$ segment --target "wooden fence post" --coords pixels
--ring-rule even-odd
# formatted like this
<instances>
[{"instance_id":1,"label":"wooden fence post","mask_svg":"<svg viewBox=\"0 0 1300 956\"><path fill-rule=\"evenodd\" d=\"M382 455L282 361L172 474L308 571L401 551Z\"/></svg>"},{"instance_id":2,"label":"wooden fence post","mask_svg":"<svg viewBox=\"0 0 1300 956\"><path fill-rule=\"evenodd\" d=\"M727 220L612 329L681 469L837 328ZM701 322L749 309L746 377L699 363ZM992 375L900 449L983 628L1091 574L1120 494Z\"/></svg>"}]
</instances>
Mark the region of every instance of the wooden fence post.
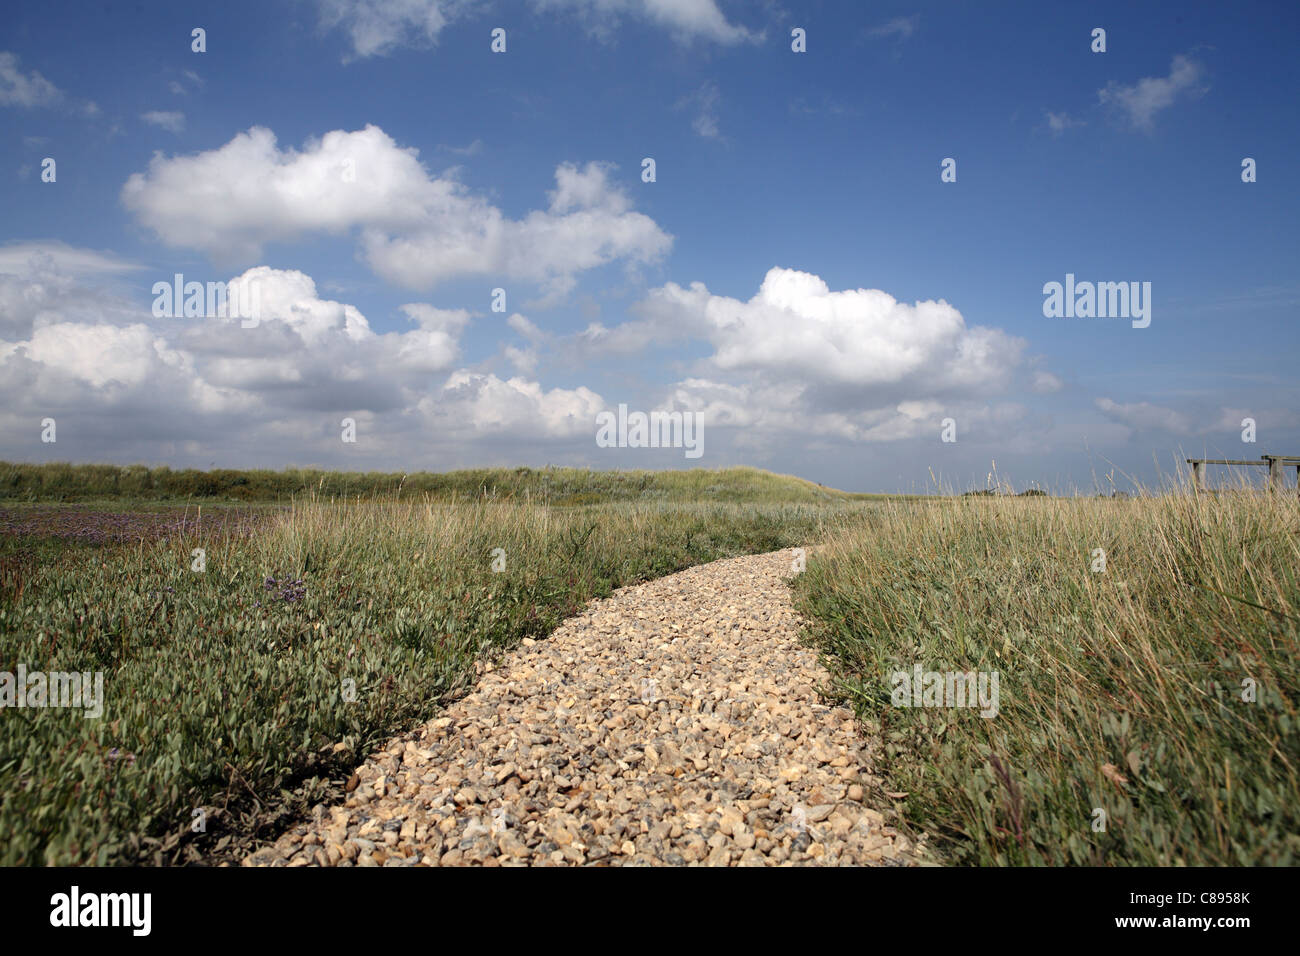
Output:
<instances>
[{"instance_id":1,"label":"wooden fence post","mask_svg":"<svg viewBox=\"0 0 1300 956\"><path fill-rule=\"evenodd\" d=\"M1268 481L1270 492L1277 492L1281 490L1282 482L1282 464L1281 460L1275 457L1268 457L1269 476Z\"/></svg>"}]
</instances>

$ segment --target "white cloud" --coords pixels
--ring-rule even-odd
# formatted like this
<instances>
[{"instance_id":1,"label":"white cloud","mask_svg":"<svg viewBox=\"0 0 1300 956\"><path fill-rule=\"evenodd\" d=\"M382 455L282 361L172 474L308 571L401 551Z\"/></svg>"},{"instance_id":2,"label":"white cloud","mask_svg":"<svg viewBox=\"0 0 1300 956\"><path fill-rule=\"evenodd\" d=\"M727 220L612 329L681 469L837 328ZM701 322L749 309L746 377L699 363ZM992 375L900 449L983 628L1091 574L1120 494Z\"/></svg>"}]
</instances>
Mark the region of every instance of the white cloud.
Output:
<instances>
[{"instance_id":1,"label":"white cloud","mask_svg":"<svg viewBox=\"0 0 1300 956\"><path fill-rule=\"evenodd\" d=\"M697 134L708 139L720 139L718 112L720 93L715 83L707 82L694 93L678 102L677 107L681 108L685 106L695 105L697 112L691 126Z\"/></svg>"},{"instance_id":2,"label":"white cloud","mask_svg":"<svg viewBox=\"0 0 1300 956\"><path fill-rule=\"evenodd\" d=\"M185 113L178 111L150 111L141 114L141 120L148 124L156 126L178 134L183 131L185 123Z\"/></svg>"},{"instance_id":3,"label":"white cloud","mask_svg":"<svg viewBox=\"0 0 1300 956\"><path fill-rule=\"evenodd\" d=\"M716 0L531 0L535 9L542 13L558 10L572 12L586 25L589 33L607 38L625 17L635 17L668 30L680 42L688 43L698 39L728 45L746 42L761 42L763 35L727 21Z\"/></svg>"},{"instance_id":4,"label":"white cloud","mask_svg":"<svg viewBox=\"0 0 1300 956\"><path fill-rule=\"evenodd\" d=\"M136 268L110 255L90 250L79 250L53 242L31 242L0 247L0 341L18 342L30 336L36 325L54 323L79 318L91 321L105 321L126 311L116 299L103 291L86 289L81 277L107 277Z\"/></svg>"},{"instance_id":5,"label":"white cloud","mask_svg":"<svg viewBox=\"0 0 1300 956\"><path fill-rule=\"evenodd\" d=\"M1043 370L1035 370L1032 376L1032 388L1035 393L1048 394L1060 391L1064 386L1062 380L1053 373Z\"/></svg>"},{"instance_id":6,"label":"white cloud","mask_svg":"<svg viewBox=\"0 0 1300 956\"><path fill-rule=\"evenodd\" d=\"M1071 128L1080 127L1086 125L1084 121L1073 119L1066 112L1057 113L1047 110L1046 115L1048 125L1052 132L1058 135Z\"/></svg>"},{"instance_id":7,"label":"white cloud","mask_svg":"<svg viewBox=\"0 0 1300 956\"><path fill-rule=\"evenodd\" d=\"M1006 433L1026 416L1024 407L1014 403L987 404L972 398L958 400L906 399L874 407L857 407L842 409L819 408L808 400L806 386L793 382L769 383L728 383L710 379L688 378L673 387L666 405L669 409L697 412L710 429L730 428L742 432L748 442L764 436L783 436L786 442L803 442L811 438L826 438L851 443L899 442L921 438L939 441L944 417L953 417L959 422L963 438L986 437L992 432Z\"/></svg>"},{"instance_id":8,"label":"white cloud","mask_svg":"<svg viewBox=\"0 0 1300 956\"><path fill-rule=\"evenodd\" d=\"M522 374L533 374L539 361L539 347L550 340L550 336L522 314L514 313L507 320L507 325L528 343L528 347L522 349L513 345L507 345L503 351L505 358Z\"/></svg>"},{"instance_id":9,"label":"white cloud","mask_svg":"<svg viewBox=\"0 0 1300 956\"><path fill-rule=\"evenodd\" d=\"M469 0L317 0L322 29L342 29L350 39L351 51L345 60L387 55L404 46L423 47L436 46L444 29L482 7ZM530 0L535 12L545 15L558 11L573 14L593 34L607 39L626 17L636 18L669 31L681 43L699 39L725 44L762 41L763 35L727 21L716 0Z\"/></svg>"},{"instance_id":10,"label":"white cloud","mask_svg":"<svg viewBox=\"0 0 1300 956\"><path fill-rule=\"evenodd\" d=\"M672 240L651 218L634 211L623 190L609 182L609 165L558 165L549 207L514 221L451 178L430 177L418 159L418 150L401 148L376 125L355 132L332 131L298 149L279 149L272 131L256 126L217 149L190 156L154 156L147 172L133 174L122 189L122 201L138 220L170 245L201 249L223 264L245 264L260 257L265 242L293 240L317 234L342 235L358 228L364 258L378 274L405 287L423 289L454 277L491 274L541 283L553 295L570 289L576 273L621 260L631 263L655 262L669 250Z\"/></svg>"},{"instance_id":11,"label":"white cloud","mask_svg":"<svg viewBox=\"0 0 1300 956\"><path fill-rule=\"evenodd\" d=\"M462 147L456 147L445 145L441 145L437 148L460 156L472 157L481 153L484 147L484 142L480 139L476 138L466 146Z\"/></svg>"},{"instance_id":12,"label":"white cloud","mask_svg":"<svg viewBox=\"0 0 1300 956\"><path fill-rule=\"evenodd\" d=\"M100 109L94 101L79 101L68 103L65 94L36 70L25 73L20 69L20 57L10 52L0 52L0 106L11 106L25 108L68 106L85 117L92 118L99 115Z\"/></svg>"},{"instance_id":13,"label":"white cloud","mask_svg":"<svg viewBox=\"0 0 1300 956\"><path fill-rule=\"evenodd\" d=\"M686 289L672 282L652 292L639 308L644 320L622 334L625 341L657 338L656 329L694 331L714 345L713 364L723 370L755 370L773 375L853 387L892 385L909 382L926 391L998 385L1019 361L1024 342L993 328L967 327L960 313L945 301L924 300L908 306L880 290L831 291L817 275L775 267L768 272L757 294L747 302L711 294L701 282Z\"/></svg>"},{"instance_id":14,"label":"white cloud","mask_svg":"<svg viewBox=\"0 0 1300 956\"><path fill-rule=\"evenodd\" d=\"M420 407L431 419L442 422L451 433L510 436L522 439L575 438L595 434L595 415L606 406L601 396L586 388L546 390L537 383L516 376L504 381L494 375L478 373L461 369L450 375L438 394L422 399Z\"/></svg>"},{"instance_id":15,"label":"white cloud","mask_svg":"<svg viewBox=\"0 0 1300 956\"><path fill-rule=\"evenodd\" d=\"M514 313L507 320L508 326L526 339L530 344L536 344L544 340L545 334L532 322L522 314Z\"/></svg>"},{"instance_id":16,"label":"white cloud","mask_svg":"<svg viewBox=\"0 0 1300 956\"><path fill-rule=\"evenodd\" d=\"M344 415L357 419L363 456L412 464L434 454L458 454L478 440L577 441L594 434L594 416L605 404L588 388L546 388L522 376L505 380L458 366L461 336L474 317L468 312L413 302L400 307L411 328L378 334L354 305L320 298L311 276L259 265L228 281L231 286L257 285L262 316L256 328L242 328L239 318L154 318L146 306L127 306L81 282L88 277L100 279L123 268L119 261L93 251L52 247L55 252L23 259L15 248L0 256L0 309L0 449L9 456L32 453L22 439L41 418L54 415L59 424L59 453L83 460L154 459L203 449L224 462L258 460L284 464L307 457L340 460L339 423ZM527 335L542 334L521 315L511 325ZM30 313L19 323L14 302Z\"/></svg>"},{"instance_id":17,"label":"white cloud","mask_svg":"<svg viewBox=\"0 0 1300 956\"><path fill-rule=\"evenodd\" d=\"M57 240L16 241L0 246L0 274L24 276L63 273L72 276L124 273L144 268L110 253L74 247Z\"/></svg>"},{"instance_id":18,"label":"white cloud","mask_svg":"<svg viewBox=\"0 0 1300 956\"><path fill-rule=\"evenodd\" d=\"M503 323L517 340L475 368L462 356L461 339L479 315L417 301L399 307L407 325L381 334L353 304L324 298L310 275L260 265L231 280L234 285L257 283L263 315L257 328L220 318L154 319L142 301L154 278L114 255L45 241L0 246L0 458L148 461L279 466L323 461L334 467L435 468L530 461L594 463L594 417L615 402L700 413L707 428L710 464L756 461L795 471L817 454L836 461L911 475L942 453L945 469L987 466L988 453L1033 456L1087 439L1119 443L1139 432L1156 436L1204 434L1235 443L1243 408L1177 410L1151 404L1096 401L1105 423L1052 422L1052 415L997 395L1009 377L1045 393L1061 388L1059 378L1020 357L1022 343L1000 331L968 326L956 308L941 301L902 303L878 289L831 290L819 276L773 268L749 301L711 294L704 285L666 285L645 298L639 320L579 337L558 338L517 312ZM552 346L610 352L611 343L628 349L668 343L681 367L680 380L646 396L639 369L597 368L617 384L609 401L585 385L536 381L539 353ZM576 206L593 201L588 177L575 176L558 183L551 202ZM1251 413L1271 435L1300 419L1288 408ZM34 424L51 415L59 421L58 449L41 446ZM939 446L940 423L949 416L957 420L960 446ZM343 417L355 418L360 440L355 447L338 441ZM134 303L111 290L135 282ZM693 360L682 346L692 341L707 347ZM514 368L509 377L490 366L503 360ZM869 449L892 444L887 456Z\"/></svg>"},{"instance_id":19,"label":"white cloud","mask_svg":"<svg viewBox=\"0 0 1300 956\"><path fill-rule=\"evenodd\" d=\"M747 301L714 295L699 281L685 288L673 282L654 290L633 310L640 318L611 328L595 322L560 344L585 357L639 354L654 346L672 346L680 355L691 342L707 342L712 351L694 363L699 373L679 385L673 395L681 407L705 411L711 424L787 432L792 435L828 435L851 441L882 441L938 433L940 418L960 411L965 422L993 421L987 397L1008 386L1026 343L997 329L967 326L959 311L943 300L901 303L883 291L863 289L832 291L818 275L775 267L768 272L757 294Z\"/></svg>"},{"instance_id":20,"label":"white cloud","mask_svg":"<svg viewBox=\"0 0 1300 956\"><path fill-rule=\"evenodd\" d=\"M1146 402L1122 404L1103 397L1096 400L1096 407L1112 420L1135 429L1164 431L1176 434L1191 434L1192 428L1189 419L1184 414L1172 409Z\"/></svg>"},{"instance_id":21,"label":"white cloud","mask_svg":"<svg viewBox=\"0 0 1300 956\"><path fill-rule=\"evenodd\" d=\"M908 17L900 17L894 18L868 32L870 36L881 37L897 37L901 39L908 39L915 31L919 23L919 14Z\"/></svg>"},{"instance_id":22,"label":"white cloud","mask_svg":"<svg viewBox=\"0 0 1300 956\"><path fill-rule=\"evenodd\" d=\"M1288 408L1274 406L1251 409L1221 406L1214 409L1203 398L1190 401L1185 409L1181 410L1146 402L1119 403L1104 397L1096 400L1096 406L1107 418L1133 430L1145 432L1162 432L1185 436L1197 435L1222 440L1231 448L1238 444L1243 419L1253 418L1261 432L1266 428L1275 435L1293 430L1300 425L1300 414ZM1226 457L1255 457L1251 455L1226 455Z\"/></svg>"},{"instance_id":23,"label":"white cloud","mask_svg":"<svg viewBox=\"0 0 1300 956\"><path fill-rule=\"evenodd\" d=\"M161 366L178 368L186 366L186 356L167 347L165 340L157 336L145 325L139 324L124 327L102 324L53 323L36 328L30 340L21 346L27 358L39 364L54 368L77 380L98 388L110 384L139 387Z\"/></svg>"},{"instance_id":24,"label":"white cloud","mask_svg":"<svg viewBox=\"0 0 1300 956\"><path fill-rule=\"evenodd\" d=\"M557 168L555 175L557 188L548 192L550 213L557 215L565 214L580 209L594 209L608 212L613 215L619 215L629 208L630 202L621 191L610 189L607 178L610 167L590 162L582 171L570 164L563 164Z\"/></svg>"},{"instance_id":25,"label":"white cloud","mask_svg":"<svg viewBox=\"0 0 1300 956\"><path fill-rule=\"evenodd\" d=\"M0 52L0 105L28 108L55 105L62 101L64 95L57 87L38 72L23 73L19 68L19 58L11 52Z\"/></svg>"},{"instance_id":26,"label":"white cloud","mask_svg":"<svg viewBox=\"0 0 1300 956\"><path fill-rule=\"evenodd\" d=\"M538 354L536 350L531 348L521 349L513 345L504 347L504 356L520 374L534 374L538 361Z\"/></svg>"},{"instance_id":27,"label":"white cloud","mask_svg":"<svg viewBox=\"0 0 1300 956\"><path fill-rule=\"evenodd\" d=\"M318 0L321 26L326 29L341 28L348 34L352 47L352 57L359 58L386 55L401 46L435 45L443 28L474 5L466 0Z\"/></svg>"},{"instance_id":28,"label":"white cloud","mask_svg":"<svg viewBox=\"0 0 1300 956\"><path fill-rule=\"evenodd\" d=\"M430 372L445 369L459 357L459 337L470 321L472 315L466 310L445 310L421 303L402 305L402 310L418 328L401 336L396 358L397 365L406 370Z\"/></svg>"},{"instance_id":29,"label":"white cloud","mask_svg":"<svg viewBox=\"0 0 1300 956\"><path fill-rule=\"evenodd\" d=\"M1113 81L1105 88L1098 91L1099 102L1116 105L1124 111L1134 127L1150 130L1156 113L1172 105L1181 93L1197 94L1204 91L1198 86L1204 70L1197 62L1184 55L1178 55L1173 58L1168 76L1142 78L1136 84L1125 86Z\"/></svg>"},{"instance_id":30,"label":"white cloud","mask_svg":"<svg viewBox=\"0 0 1300 956\"><path fill-rule=\"evenodd\" d=\"M84 287L82 279L109 279L138 271L141 267L109 253L72 247L59 241L41 240L12 243L0 247L0 340L19 341L29 336L35 326L78 318L101 321L110 316L122 316L126 309L116 296L101 291L91 292Z\"/></svg>"},{"instance_id":31,"label":"white cloud","mask_svg":"<svg viewBox=\"0 0 1300 956\"><path fill-rule=\"evenodd\" d=\"M1290 408L1269 406L1255 409L1224 407L1220 409L1217 418L1208 426L1207 431L1221 431L1239 435L1243 427L1242 421L1248 418L1255 420L1257 429L1274 434L1300 427L1300 413Z\"/></svg>"}]
</instances>

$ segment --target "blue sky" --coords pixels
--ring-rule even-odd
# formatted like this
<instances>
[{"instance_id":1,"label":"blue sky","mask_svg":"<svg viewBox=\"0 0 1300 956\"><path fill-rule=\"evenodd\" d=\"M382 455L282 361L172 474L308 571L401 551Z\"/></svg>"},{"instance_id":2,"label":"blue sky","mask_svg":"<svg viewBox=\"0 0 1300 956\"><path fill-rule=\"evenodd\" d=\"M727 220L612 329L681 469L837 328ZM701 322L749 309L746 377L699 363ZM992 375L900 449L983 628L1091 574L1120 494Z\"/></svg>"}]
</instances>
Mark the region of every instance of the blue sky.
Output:
<instances>
[{"instance_id":1,"label":"blue sky","mask_svg":"<svg viewBox=\"0 0 1300 956\"><path fill-rule=\"evenodd\" d=\"M0 458L235 467L302 465L393 470L552 463L624 468L758 465L856 491L984 486L992 466L1016 487L1083 488L1155 481L1188 454L1243 458L1300 451L1300 392L1295 383L1299 193L1294 184L1300 73L1294 53L1300 9L1293 4L1043 4L733 3L726 0L293 1L202 5L140 3L130 10L57 2L10 10L0 31L0 209ZM255 329L225 317L154 317L152 287L179 272L188 280L257 282L264 312ZM597 446L595 415L618 406L698 415L705 451ZM1045 317L1044 284L1076 280L1151 283L1151 320ZM342 418L357 421L356 442L341 441ZM1242 158L1255 159L1257 182L1242 182ZM941 182L940 163L955 158L956 182ZM806 30L806 53L791 51L793 28ZM506 312L491 311L493 288L506 289ZM506 52L491 52L492 29L505 29ZM1242 419L1256 420L1256 442L1242 442ZM642 158L655 159L656 181L642 182ZM1091 51L1095 27L1106 29L1106 52ZM57 422L56 442L41 441L45 418ZM205 29L206 51L192 51L193 28Z\"/></svg>"}]
</instances>

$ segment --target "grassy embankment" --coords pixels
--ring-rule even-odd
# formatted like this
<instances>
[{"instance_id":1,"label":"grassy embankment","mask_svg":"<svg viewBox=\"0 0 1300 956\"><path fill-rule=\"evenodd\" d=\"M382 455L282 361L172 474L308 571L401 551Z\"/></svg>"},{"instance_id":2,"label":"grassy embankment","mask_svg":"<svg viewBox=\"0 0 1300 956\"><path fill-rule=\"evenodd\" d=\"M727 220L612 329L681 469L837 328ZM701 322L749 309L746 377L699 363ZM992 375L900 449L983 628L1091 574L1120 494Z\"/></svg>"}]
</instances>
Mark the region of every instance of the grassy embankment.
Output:
<instances>
[{"instance_id":1,"label":"grassy embankment","mask_svg":"<svg viewBox=\"0 0 1300 956\"><path fill-rule=\"evenodd\" d=\"M449 472L378 473L343 472L308 469L262 470L175 470L165 467L51 464L20 464L0 462L0 503L125 501L130 502L283 502L310 494L323 498L465 498L522 499L561 506L629 501L783 503L830 503L878 496L849 494L798 478L742 467L715 470L651 471L600 471L572 468L475 469Z\"/></svg>"}]
</instances>

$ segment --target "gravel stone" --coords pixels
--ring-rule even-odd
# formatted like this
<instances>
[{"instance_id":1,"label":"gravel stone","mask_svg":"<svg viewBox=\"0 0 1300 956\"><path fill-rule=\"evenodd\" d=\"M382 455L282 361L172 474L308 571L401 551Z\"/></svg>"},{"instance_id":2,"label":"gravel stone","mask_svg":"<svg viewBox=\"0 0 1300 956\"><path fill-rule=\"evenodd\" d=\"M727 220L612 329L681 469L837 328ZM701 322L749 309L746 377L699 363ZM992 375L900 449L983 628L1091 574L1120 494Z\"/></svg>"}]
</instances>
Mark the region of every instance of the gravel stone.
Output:
<instances>
[{"instance_id":1,"label":"gravel stone","mask_svg":"<svg viewBox=\"0 0 1300 956\"><path fill-rule=\"evenodd\" d=\"M394 739L355 770L346 800L246 857L244 866L327 865L914 865L925 862L925 836L911 841L889 824L894 811L869 805L881 782L871 772L878 741L865 737L848 708L830 706L815 693L828 676L800 637L801 620L791 605L788 584L796 553L784 551L719 561L621 590L566 621L545 640L527 640L497 663L482 662L476 689L414 732Z\"/></svg>"}]
</instances>

